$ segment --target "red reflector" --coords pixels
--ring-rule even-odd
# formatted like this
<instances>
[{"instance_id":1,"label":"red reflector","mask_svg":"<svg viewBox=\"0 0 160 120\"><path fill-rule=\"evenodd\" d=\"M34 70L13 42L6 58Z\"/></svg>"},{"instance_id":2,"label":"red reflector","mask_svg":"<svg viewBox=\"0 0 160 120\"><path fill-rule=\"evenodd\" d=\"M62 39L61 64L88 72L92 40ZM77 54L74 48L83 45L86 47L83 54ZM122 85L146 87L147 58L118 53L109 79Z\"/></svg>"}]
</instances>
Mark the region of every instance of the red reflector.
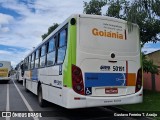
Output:
<instances>
[{"instance_id":1,"label":"red reflector","mask_svg":"<svg viewBox=\"0 0 160 120\"><path fill-rule=\"evenodd\" d=\"M136 85L135 92L137 92L141 89L142 83L142 69L140 68L137 73L137 78Z\"/></svg>"},{"instance_id":2,"label":"red reflector","mask_svg":"<svg viewBox=\"0 0 160 120\"><path fill-rule=\"evenodd\" d=\"M74 100L80 100L80 98L78 97L74 97Z\"/></svg>"},{"instance_id":3,"label":"red reflector","mask_svg":"<svg viewBox=\"0 0 160 120\"><path fill-rule=\"evenodd\" d=\"M139 96L142 96L144 94L139 94Z\"/></svg>"},{"instance_id":4,"label":"red reflector","mask_svg":"<svg viewBox=\"0 0 160 120\"><path fill-rule=\"evenodd\" d=\"M77 66L76 65L72 65L72 87L75 92L79 94L84 95L84 89L83 78L81 69Z\"/></svg>"}]
</instances>

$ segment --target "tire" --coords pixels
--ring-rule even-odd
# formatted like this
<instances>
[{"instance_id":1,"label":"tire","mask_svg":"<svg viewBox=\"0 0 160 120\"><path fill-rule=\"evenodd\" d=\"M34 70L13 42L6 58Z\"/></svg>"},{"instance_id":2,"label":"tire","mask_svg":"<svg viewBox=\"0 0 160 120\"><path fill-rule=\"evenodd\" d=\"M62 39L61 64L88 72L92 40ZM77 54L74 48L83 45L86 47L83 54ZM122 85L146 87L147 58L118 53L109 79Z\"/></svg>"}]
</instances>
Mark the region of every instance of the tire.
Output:
<instances>
[{"instance_id":1,"label":"tire","mask_svg":"<svg viewBox=\"0 0 160 120\"><path fill-rule=\"evenodd\" d=\"M25 91L28 92L29 92L29 91L26 86L26 79L24 84L25 88Z\"/></svg>"},{"instance_id":2,"label":"tire","mask_svg":"<svg viewBox=\"0 0 160 120\"><path fill-rule=\"evenodd\" d=\"M19 76L18 74L17 81L19 84Z\"/></svg>"},{"instance_id":3,"label":"tire","mask_svg":"<svg viewBox=\"0 0 160 120\"><path fill-rule=\"evenodd\" d=\"M8 84L9 84L9 80L6 80L5 83Z\"/></svg>"},{"instance_id":4,"label":"tire","mask_svg":"<svg viewBox=\"0 0 160 120\"><path fill-rule=\"evenodd\" d=\"M38 88L38 102L41 107L45 107L46 106L46 102L43 98L42 89L41 84Z\"/></svg>"}]
</instances>

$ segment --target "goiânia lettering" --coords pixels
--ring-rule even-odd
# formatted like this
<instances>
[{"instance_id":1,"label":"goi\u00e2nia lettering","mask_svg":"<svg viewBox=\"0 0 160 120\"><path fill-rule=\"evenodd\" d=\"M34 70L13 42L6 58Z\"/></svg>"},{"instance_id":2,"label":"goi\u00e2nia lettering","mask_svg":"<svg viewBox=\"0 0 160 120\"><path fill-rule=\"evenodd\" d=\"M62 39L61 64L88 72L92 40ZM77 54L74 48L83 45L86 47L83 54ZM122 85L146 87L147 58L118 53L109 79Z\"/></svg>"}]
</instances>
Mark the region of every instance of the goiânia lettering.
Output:
<instances>
[{"instance_id":1,"label":"goi\u00e2nia lettering","mask_svg":"<svg viewBox=\"0 0 160 120\"><path fill-rule=\"evenodd\" d=\"M122 36L124 35L117 32L111 32L113 31L107 32L109 31L103 30L103 31L96 28L93 28L92 30L92 34L96 36L108 37L113 38L119 39L123 40L124 37Z\"/></svg>"}]
</instances>

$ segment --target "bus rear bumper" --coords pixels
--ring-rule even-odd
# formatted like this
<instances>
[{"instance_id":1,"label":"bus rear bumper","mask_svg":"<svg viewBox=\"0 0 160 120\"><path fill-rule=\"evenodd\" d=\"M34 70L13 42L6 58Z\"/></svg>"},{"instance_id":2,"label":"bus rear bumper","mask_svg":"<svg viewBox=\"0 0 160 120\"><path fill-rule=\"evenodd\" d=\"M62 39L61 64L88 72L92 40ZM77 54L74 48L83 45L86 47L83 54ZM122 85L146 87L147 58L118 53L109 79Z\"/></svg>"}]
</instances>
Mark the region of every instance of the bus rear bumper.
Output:
<instances>
[{"instance_id":1,"label":"bus rear bumper","mask_svg":"<svg viewBox=\"0 0 160 120\"><path fill-rule=\"evenodd\" d=\"M141 103L143 100L143 87L140 91L134 94L124 96L112 97L92 97L80 95L76 94L73 90L69 90L71 91L67 93L69 93L65 102L64 107L72 109L77 108L93 107L104 106L118 105L131 104Z\"/></svg>"}]
</instances>

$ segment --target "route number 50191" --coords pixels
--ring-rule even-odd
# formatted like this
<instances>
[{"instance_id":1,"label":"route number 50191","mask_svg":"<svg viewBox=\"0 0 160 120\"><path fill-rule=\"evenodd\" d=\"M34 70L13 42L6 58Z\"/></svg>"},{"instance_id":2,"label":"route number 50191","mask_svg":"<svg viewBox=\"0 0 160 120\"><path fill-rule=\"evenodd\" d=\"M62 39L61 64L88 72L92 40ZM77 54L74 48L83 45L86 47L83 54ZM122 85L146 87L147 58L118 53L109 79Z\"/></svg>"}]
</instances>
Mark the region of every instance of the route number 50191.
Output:
<instances>
[{"instance_id":1,"label":"route number 50191","mask_svg":"<svg viewBox=\"0 0 160 120\"><path fill-rule=\"evenodd\" d=\"M113 66L113 71L125 71L125 67L123 66Z\"/></svg>"}]
</instances>

